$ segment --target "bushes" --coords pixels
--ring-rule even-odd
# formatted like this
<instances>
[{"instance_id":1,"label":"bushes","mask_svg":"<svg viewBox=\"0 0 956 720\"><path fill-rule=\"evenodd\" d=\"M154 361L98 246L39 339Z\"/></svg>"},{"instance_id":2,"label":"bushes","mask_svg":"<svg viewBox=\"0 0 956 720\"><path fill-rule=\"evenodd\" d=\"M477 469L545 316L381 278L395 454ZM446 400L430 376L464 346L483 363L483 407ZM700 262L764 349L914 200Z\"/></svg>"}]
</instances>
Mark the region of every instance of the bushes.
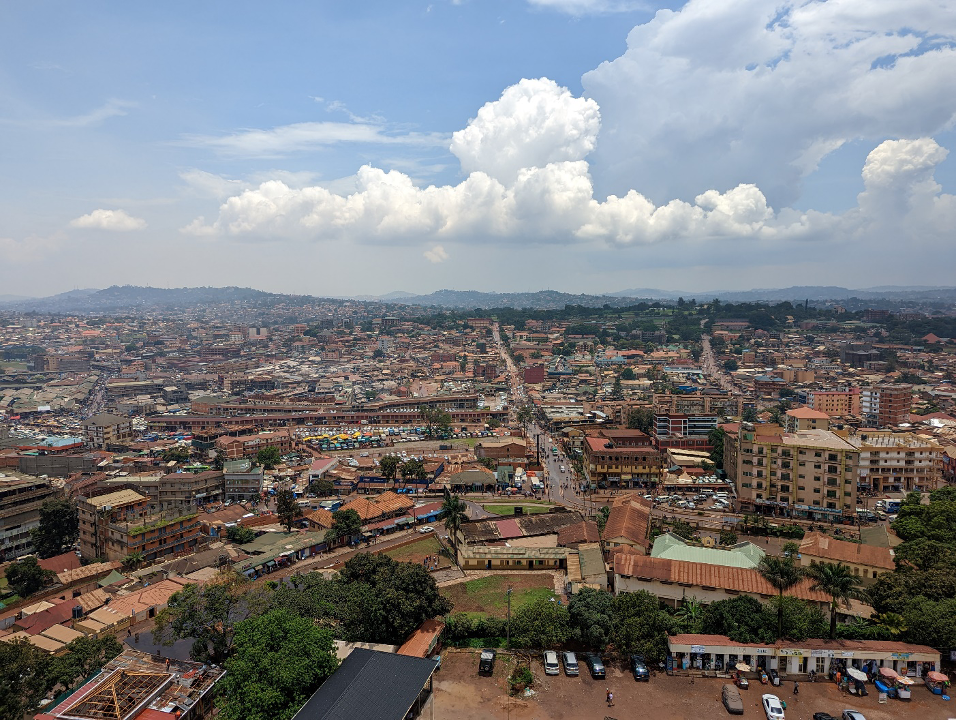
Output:
<instances>
[{"instance_id":1,"label":"bushes","mask_svg":"<svg viewBox=\"0 0 956 720\"><path fill-rule=\"evenodd\" d=\"M507 630L505 620L495 617L473 616L467 613L457 613L445 618L446 625L445 632L446 642L450 645L460 647L499 647L504 645Z\"/></svg>"},{"instance_id":2,"label":"bushes","mask_svg":"<svg viewBox=\"0 0 956 720\"><path fill-rule=\"evenodd\" d=\"M516 694L533 685L534 679L533 674L528 665L517 665L509 677L509 685L511 694Z\"/></svg>"}]
</instances>

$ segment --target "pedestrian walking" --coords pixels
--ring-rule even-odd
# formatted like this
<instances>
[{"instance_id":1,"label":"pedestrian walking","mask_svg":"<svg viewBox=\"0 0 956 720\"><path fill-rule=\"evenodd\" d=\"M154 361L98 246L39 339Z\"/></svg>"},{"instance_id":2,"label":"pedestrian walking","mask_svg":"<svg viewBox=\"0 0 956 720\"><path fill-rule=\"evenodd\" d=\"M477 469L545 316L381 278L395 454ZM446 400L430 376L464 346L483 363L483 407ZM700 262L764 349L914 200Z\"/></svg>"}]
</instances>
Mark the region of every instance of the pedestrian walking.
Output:
<instances>
[{"instance_id":1,"label":"pedestrian walking","mask_svg":"<svg viewBox=\"0 0 956 720\"><path fill-rule=\"evenodd\" d=\"M606 697L606 701L609 708L613 705L613 694L608 687Z\"/></svg>"}]
</instances>

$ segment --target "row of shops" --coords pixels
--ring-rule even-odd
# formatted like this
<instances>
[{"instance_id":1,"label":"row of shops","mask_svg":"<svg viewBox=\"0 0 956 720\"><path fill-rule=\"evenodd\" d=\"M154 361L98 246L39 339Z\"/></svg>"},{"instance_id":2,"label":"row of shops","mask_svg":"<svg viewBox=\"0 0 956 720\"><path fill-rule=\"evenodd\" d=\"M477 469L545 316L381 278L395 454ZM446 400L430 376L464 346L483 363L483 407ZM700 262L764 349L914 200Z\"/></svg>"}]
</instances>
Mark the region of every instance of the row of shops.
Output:
<instances>
[{"instance_id":1,"label":"row of shops","mask_svg":"<svg viewBox=\"0 0 956 720\"><path fill-rule=\"evenodd\" d=\"M668 672L697 670L702 671L729 672L740 662L752 668L757 672L775 670L784 676L804 676L813 671L818 675L827 676L838 670L844 670L851 667L871 675L877 674L881 668L890 668L901 676L921 678L931 671L939 671L941 657L939 652L930 647L897 642L811 639L798 642L779 641L773 644L738 643L725 636L684 634L670 637L667 664Z\"/></svg>"}]
</instances>

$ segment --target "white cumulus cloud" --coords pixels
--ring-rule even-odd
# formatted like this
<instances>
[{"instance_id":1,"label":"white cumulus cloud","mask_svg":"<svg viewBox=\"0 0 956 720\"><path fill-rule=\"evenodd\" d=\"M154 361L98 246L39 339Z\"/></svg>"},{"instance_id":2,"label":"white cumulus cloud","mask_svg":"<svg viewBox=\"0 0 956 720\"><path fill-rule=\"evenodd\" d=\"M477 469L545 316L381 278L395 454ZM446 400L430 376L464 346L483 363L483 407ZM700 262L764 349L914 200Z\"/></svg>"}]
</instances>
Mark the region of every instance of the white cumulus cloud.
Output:
<instances>
[{"instance_id":1,"label":"white cumulus cloud","mask_svg":"<svg viewBox=\"0 0 956 720\"><path fill-rule=\"evenodd\" d=\"M274 178L227 197L210 223L199 217L182 230L197 236L428 245L423 256L436 263L446 260L448 243L490 243L595 244L616 247L677 243L699 247L707 241L747 242L769 249L792 241L867 242L871 252L877 242L897 243L904 237L918 237L919 242L937 242L956 221L953 195L944 194L933 174L948 153L931 138L884 141L871 152L862 171L865 189L853 210L838 214L773 207L762 188L753 183L740 183L723 190L709 189L692 196L692 200L673 199L660 204L635 189L602 199L595 193L586 149L596 135L600 115L592 100L580 104L564 89L544 80L523 82L504 91L500 100L487 104L464 132L455 134L455 153L473 168L459 184L420 187L406 174L365 165L349 181L352 187L315 185L298 187ZM534 108L558 109L556 119ZM492 149L515 151L497 155Z\"/></svg>"},{"instance_id":2,"label":"white cumulus cloud","mask_svg":"<svg viewBox=\"0 0 956 720\"><path fill-rule=\"evenodd\" d=\"M122 232L140 230L147 227L146 221L140 218L133 217L121 210L96 209L90 213L77 218L70 222L71 227L83 229L95 229Z\"/></svg>"},{"instance_id":3,"label":"white cumulus cloud","mask_svg":"<svg viewBox=\"0 0 956 720\"><path fill-rule=\"evenodd\" d=\"M453 134L450 150L459 160L465 172L482 171L502 182L511 183L522 169L541 167L554 162L584 159L594 148L600 127L600 113L597 103L591 100L573 97L569 91L548 78L524 79L505 90L500 99L485 104L466 128Z\"/></svg>"},{"instance_id":4,"label":"white cumulus cloud","mask_svg":"<svg viewBox=\"0 0 956 720\"><path fill-rule=\"evenodd\" d=\"M774 204L787 204L798 198L802 179L815 170L824 157L852 139L879 141L887 137L926 137L952 125L956 114L956 7L947 0L831 0L822 3L815 0L691 0L679 11L659 10L654 18L630 31L625 54L583 75L584 94L601 105L603 131L590 161L601 193L621 193L638 186L658 201L674 197L688 199L709 188L728 188L744 183L757 184Z\"/></svg>"},{"instance_id":5,"label":"white cumulus cloud","mask_svg":"<svg viewBox=\"0 0 956 720\"><path fill-rule=\"evenodd\" d=\"M427 250L423 253L424 257L431 262L437 264L445 261L449 259L449 255L442 245L436 245L435 246Z\"/></svg>"}]
</instances>

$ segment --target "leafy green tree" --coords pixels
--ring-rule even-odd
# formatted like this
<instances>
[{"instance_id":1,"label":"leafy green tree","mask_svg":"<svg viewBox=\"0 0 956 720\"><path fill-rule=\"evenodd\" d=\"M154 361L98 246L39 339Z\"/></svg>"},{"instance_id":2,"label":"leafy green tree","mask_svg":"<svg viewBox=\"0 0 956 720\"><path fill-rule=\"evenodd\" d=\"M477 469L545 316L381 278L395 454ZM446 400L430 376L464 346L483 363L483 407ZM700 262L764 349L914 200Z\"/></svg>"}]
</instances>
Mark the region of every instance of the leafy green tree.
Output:
<instances>
[{"instance_id":1,"label":"leafy green tree","mask_svg":"<svg viewBox=\"0 0 956 720\"><path fill-rule=\"evenodd\" d=\"M615 398L619 398L623 397L623 390L622 386L621 377L617 376L614 381L612 388L612 394Z\"/></svg>"},{"instance_id":2,"label":"leafy green tree","mask_svg":"<svg viewBox=\"0 0 956 720\"><path fill-rule=\"evenodd\" d=\"M277 514L280 521L286 528L287 532L291 532L292 527L296 520L304 515L302 508L299 505L294 493L290 490L281 490L276 495L276 502Z\"/></svg>"},{"instance_id":3,"label":"leafy green tree","mask_svg":"<svg viewBox=\"0 0 956 720\"><path fill-rule=\"evenodd\" d=\"M427 479L427 472L423 461L415 458L410 458L401 464L397 469L405 482L412 479L423 480Z\"/></svg>"},{"instance_id":4,"label":"leafy green tree","mask_svg":"<svg viewBox=\"0 0 956 720\"><path fill-rule=\"evenodd\" d=\"M724 369L728 372L736 372L739 368L739 364L736 359L730 358L725 360L723 364Z\"/></svg>"},{"instance_id":5,"label":"leafy green tree","mask_svg":"<svg viewBox=\"0 0 956 720\"><path fill-rule=\"evenodd\" d=\"M482 457L478 459L478 463L491 471L495 471L497 466L495 460L489 457Z\"/></svg>"},{"instance_id":6,"label":"leafy green tree","mask_svg":"<svg viewBox=\"0 0 956 720\"><path fill-rule=\"evenodd\" d=\"M49 681L52 687L59 685L70 691L95 671L122 652L122 646L114 635L107 634L99 637L85 636L75 639L66 646L66 652L55 659L49 670Z\"/></svg>"},{"instance_id":7,"label":"leafy green tree","mask_svg":"<svg viewBox=\"0 0 956 720\"><path fill-rule=\"evenodd\" d=\"M53 571L43 569L38 563L37 558L32 555L8 566L5 572L5 576L11 588L21 597L26 597L36 592L52 581L55 576Z\"/></svg>"},{"instance_id":8,"label":"leafy green tree","mask_svg":"<svg viewBox=\"0 0 956 720\"><path fill-rule=\"evenodd\" d=\"M585 587L571 597L568 607L572 638L588 647L603 650L609 643L612 637L614 620L613 607L613 595L605 591Z\"/></svg>"},{"instance_id":9,"label":"leafy green tree","mask_svg":"<svg viewBox=\"0 0 956 720\"><path fill-rule=\"evenodd\" d=\"M317 496L327 496L333 493L335 489L334 483L328 479L322 478L311 482L310 483L307 488L307 493Z\"/></svg>"},{"instance_id":10,"label":"leafy green tree","mask_svg":"<svg viewBox=\"0 0 956 720\"><path fill-rule=\"evenodd\" d=\"M446 411L437 407L423 406L418 407L418 412L421 416L425 424L427 437L433 437L434 434L447 434L450 428L451 422L451 415Z\"/></svg>"},{"instance_id":11,"label":"leafy green tree","mask_svg":"<svg viewBox=\"0 0 956 720\"><path fill-rule=\"evenodd\" d=\"M325 542L330 546L334 544L343 538L350 539L361 533L362 521L357 511L350 509L338 510L332 513L332 525L326 532L324 538Z\"/></svg>"},{"instance_id":12,"label":"leafy green tree","mask_svg":"<svg viewBox=\"0 0 956 720\"><path fill-rule=\"evenodd\" d=\"M396 644L400 644L427 619L448 614L453 608L451 601L441 595L434 578L420 563L400 563L383 554L360 553L347 561L333 582L346 591L347 602L338 606L340 628L344 640Z\"/></svg>"},{"instance_id":13,"label":"leafy green tree","mask_svg":"<svg viewBox=\"0 0 956 720\"><path fill-rule=\"evenodd\" d=\"M268 470L274 469L276 465L280 464L281 460L281 451L276 446L269 446L259 450L256 455L256 460L258 464Z\"/></svg>"},{"instance_id":14,"label":"leafy green tree","mask_svg":"<svg viewBox=\"0 0 956 720\"><path fill-rule=\"evenodd\" d=\"M730 530L721 530L719 537L719 544L724 545L735 545L738 541L738 535L734 531Z\"/></svg>"},{"instance_id":15,"label":"leafy green tree","mask_svg":"<svg viewBox=\"0 0 956 720\"><path fill-rule=\"evenodd\" d=\"M773 632L773 616L777 615L779 620L779 606L783 606L783 615L784 621L781 636L795 640L824 637L827 632L828 625L826 616L817 606L795 597L788 595L781 597L775 597L770 599L767 604L769 615L767 626Z\"/></svg>"},{"instance_id":16,"label":"leafy green tree","mask_svg":"<svg viewBox=\"0 0 956 720\"><path fill-rule=\"evenodd\" d=\"M628 416L627 427L630 429L637 429L647 434L651 434L654 424L655 419L654 412L651 408L646 408L642 407L631 410Z\"/></svg>"},{"instance_id":17,"label":"leafy green tree","mask_svg":"<svg viewBox=\"0 0 956 720\"><path fill-rule=\"evenodd\" d=\"M457 553L458 533L462 525L468 520L466 503L458 497L452 495L446 487L442 506L438 515L438 519L443 521L445 527L448 532L456 551L456 559Z\"/></svg>"},{"instance_id":18,"label":"leafy green tree","mask_svg":"<svg viewBox=\"0 0 956 720\"><path fill-rule=\"evenodd\" d=\"M162 452L161 459L165 462L188 462L190 455L190 448L186 446L176 445L176 446L168 448Z\"/></svg>"},{"instance_id":19,"label":"leafy green tree","mask_svg":"<svg viewBox=\"0 0 956 720\"><path fill-rule=\"evenodd\" d=\"M36 553L42 558L48 558L70 550L79 537L79 523L77 506L71 499L51 499L43 502L39 511L39 526L30 531Z\"/></svg>"},{"instance_id":20,"label":"leafy green tree","mask_svg":"<svg viewBox=\"0 0 956 720\"><path fill-rule=\"evenodd\" d=\"M401 461L400 458L394 455L385 455L379 461L379 471L381 476L385 479L390 481L395 479L398 467Z\"/></svg>"},{"instance_id":21,"label":"leafy green tree","mask_svg":"<svg viewBox=\"0 0 956 720\"><path fill-rule=\"evenodd\" d=\"M51 688L51 683L48 678L54 659L50 654L32 645L25 640L18 640L11 642L0 642L0 718L21 719L29 712L33 711Z\"/></svg>"},{"instance_id":22,"label":"leafy green tree","mask_svg":"<svg viewBox=\"0 0 956 720\"><path fill-rule=\"evenodd\" d=\"M610 506L602 506L595 517L595 521L598 526L600 532L603 534L611 510Z\"/></svg>"},{"instance_id":23,"label":"leafy green tree","mask_svg":"<svg viewBox=\"0 0 956 720\"><path fill-rule=\"evenodd\" d=\"M772 617L767 623L767 611L760 601L750 595L738 595L740 596L714 602L703 608L702 627L704 633L729 636L734 642L749 643L771 642L775 640Z\"/></svg>"},{"instance_id":24,"label":"leafy green tree","mask_svg":"<svg viewBox=\"0 0 956 720\"><path fill-rule=\"evenodd\" d=\"M235 627L239 622L262 612L267 599L262 589L251 589L246 580L240 576L231 576L222 580L201 586L193 584L188 585L170 597L167 607L156 615L153 632L154 637L160 644L170 646L177 640L193 639L191 655L197 661L221 664L231 653L233 647Z\"/></svg>"},{"instance_id":25,"label":"leafy green tree","mask_svg":"<svg viewBox=\"0 0 956 720\"><path fill-rule=\"evenodd\" d=\"M338 666L331 632L304 618L297 617L283 610L274 610L259 617L244 620L236 626L233 655L226 661L226 671L217 700L222 720L290 720L322 683Z\"/></svg>"},{"instance_id":26,"label":"leafy green tree","mask_svg":"<svg viewBox=\"0 0 956 720\"><path fill-rule=\"evenodd\" d=\"M784 611L783 594L799 583L803 577L802 571L794 562L792 558L780 558L772 556L764 556L757 568L760 573L778 592L780 600L778 604L778 638L783 638L783 623Z\"/></svg>"},{"instance_id":27,"label":"leafy green tree","mask_svg":"<svg viewBox=\"0 0 956 720\"><path fill-rule=\"evenodd\" d=\"M726 437L726 433L723 429L718 427L712 430L708 434L708 441L712 448L710 455L711 460L718 469L723 469L724 457L724 445Z\"/></svg>"},{"instance_id":28,"label":"leafy green tree","mask_svg":"<svg viewBox=\"0 0 956 720\"><path fill-rule=\"evenodd\" d=\"M513 647L533 649L551 649L564 644L571 636L571 629L569 612L567 607L542 596L518 608L513 614L511 626L511 643Z\"/></svg>"},{"instance_id":29,"label":"leafy green tree","mask_svg":"<svg viewBox=\"0 0 956 720\"><path fill-rule=\"evenodd\" d=\"M754 423L758 421L758 415L757 410L753 407L744 407L742 414L742 421L747 422Z\"/></svg>"},{"instance_id":30,"label":"leafy green tree","mask_svg":"<svg viewBox=\"0 0 956 720\"><path fill-rule=\"evenodd\" d=\"M648 661L662 660L667 654L667 635L675 629L675 621L669 614L661 609L658 597L642 590L634 593L621 593L614 598L614 628L612 634L613 643L622 654L638 653L643 654Z\"/></svg>"},{"instance_id":31,"label":"leafy green tree","mask_svg":"<svg viewBox=\"0 0 956 720\"><path fill-rule=\"evenodd\" d=\"M629 381L634 380L636 376L633 369L629 367L625 367L621 372L620 377L622 380Z\"/></svg>"},{"instance_id":32,"label":"leafy green tree","mask_svg":"<svg viewBox=\"0 0 956 720\"><path fill-rule=\"evenodd\" d=\"M252 528L239 525L233 525L227 529L227 539L236 544L243 545L252 542L256 537L256 533Z\"/></svg>"},{"instance_id":33,"label":"leafy green tree","mask_svg":"<svg viewBox=\"0 0 956 720\"><path fill-rule=\"evenodd\" d=\"M679 519L674 519L672 523L672 533L686 540L694 540L697 533L695 529L688 523Z\"/></svg>"}]
</instances>

